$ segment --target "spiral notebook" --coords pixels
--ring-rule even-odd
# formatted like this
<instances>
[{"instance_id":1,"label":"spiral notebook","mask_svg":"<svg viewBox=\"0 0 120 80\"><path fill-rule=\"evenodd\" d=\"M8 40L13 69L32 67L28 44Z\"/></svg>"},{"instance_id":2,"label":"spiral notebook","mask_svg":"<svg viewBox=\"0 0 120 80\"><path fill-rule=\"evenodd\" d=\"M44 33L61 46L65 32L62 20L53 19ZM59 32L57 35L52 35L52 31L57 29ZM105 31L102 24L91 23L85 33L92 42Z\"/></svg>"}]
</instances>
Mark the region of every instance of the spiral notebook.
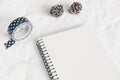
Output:
<instances>
[{"instance_id":1,"label":"spiral notebook","mask_svg":"<svg viewBox=\"0 0 120 80\"><path fill-rule=\"evenodd\" d=\"M51 35L44 37L40 38L37 42L37 46L42 59L49 76L45 76L50 78L50 80L120 80L120 74L112 62L112 61L108 56L106 52L102 46L99 42L95 34L94 30L91 29L87 27L81 27L77 28L62 32ZM45 80L47 79L42 79Z\"/></svg>"}]
</instances>

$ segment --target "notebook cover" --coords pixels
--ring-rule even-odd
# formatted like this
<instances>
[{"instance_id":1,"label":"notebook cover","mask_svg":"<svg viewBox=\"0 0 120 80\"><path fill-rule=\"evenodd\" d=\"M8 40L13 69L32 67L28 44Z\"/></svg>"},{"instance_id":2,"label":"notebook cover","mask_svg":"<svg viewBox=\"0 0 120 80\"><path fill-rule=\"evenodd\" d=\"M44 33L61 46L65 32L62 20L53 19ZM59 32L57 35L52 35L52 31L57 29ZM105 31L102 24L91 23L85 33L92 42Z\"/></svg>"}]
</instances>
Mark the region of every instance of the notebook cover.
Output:
<instances>
[{"instance_id":1,"label":"notebook cover","mask_svg":"<svg viewBox=\"0 0 120 80\"><path fill-rule=\"evenodd\" d=\"M62 32L47 36L42 38L44 42L50 56L52 60L58 75L60 79L61 80L120 80L120 74L115 67L111 60L108 56L106 52L102 46L99 42L95 34L94 30L93 30L88 27L81 27Z\"/></svg>"}]
</instances>

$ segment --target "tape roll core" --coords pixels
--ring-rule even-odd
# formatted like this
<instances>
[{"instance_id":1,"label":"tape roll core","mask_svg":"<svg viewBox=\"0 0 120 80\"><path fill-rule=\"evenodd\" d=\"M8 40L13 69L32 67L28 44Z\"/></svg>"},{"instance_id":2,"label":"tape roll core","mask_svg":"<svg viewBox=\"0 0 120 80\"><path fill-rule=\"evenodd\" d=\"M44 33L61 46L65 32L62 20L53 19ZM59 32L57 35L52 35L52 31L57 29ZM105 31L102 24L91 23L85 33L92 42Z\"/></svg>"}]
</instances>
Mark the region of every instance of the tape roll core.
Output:
<instances>
[{"instance_id":1,"label":"tape roll core","mask_svg":"<svg viewBox=\"0 0 120 80\"><path fill-rule=\"evenodd\" d=\"M17 41L25 39L27 37L28 37L32 30L31 24L29 22L25 22L27 23L20 24L13 32L11 36L13 40Z\"/></svg>"}]
</instances>

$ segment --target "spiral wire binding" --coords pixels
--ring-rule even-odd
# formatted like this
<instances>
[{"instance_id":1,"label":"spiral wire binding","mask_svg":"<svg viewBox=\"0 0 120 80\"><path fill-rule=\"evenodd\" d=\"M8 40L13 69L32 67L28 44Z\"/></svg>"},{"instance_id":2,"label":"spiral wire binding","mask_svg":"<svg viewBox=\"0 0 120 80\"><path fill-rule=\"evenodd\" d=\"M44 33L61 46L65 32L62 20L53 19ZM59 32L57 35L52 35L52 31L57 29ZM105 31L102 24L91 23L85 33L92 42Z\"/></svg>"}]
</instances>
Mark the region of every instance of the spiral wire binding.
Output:
<instances>
[{"instance_id":1,"label":"spiral wire binding","mask_svg":"<svg viewBox=\"0 0 120 80\"><path fill-rule=\"evenodd\" d=\"M43 39L39 39L41 40L38 40L36 44L38 49L43 61L45 67L47 72L48 72L48 73L50 80L59 80L59 78L55 70L54 66L50 57L45 46Z\"/></svg>"}]
</instances>

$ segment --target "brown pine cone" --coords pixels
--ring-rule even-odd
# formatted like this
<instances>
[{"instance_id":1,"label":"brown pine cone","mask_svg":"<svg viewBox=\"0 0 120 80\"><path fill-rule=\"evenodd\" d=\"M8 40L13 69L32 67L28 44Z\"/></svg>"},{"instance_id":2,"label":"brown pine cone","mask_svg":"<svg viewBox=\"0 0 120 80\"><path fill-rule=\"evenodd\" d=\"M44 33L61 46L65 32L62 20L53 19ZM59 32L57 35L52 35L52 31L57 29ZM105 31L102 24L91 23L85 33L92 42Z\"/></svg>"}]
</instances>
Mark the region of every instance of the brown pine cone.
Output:
<instances>
[{"instance_id":1,"label":"brown pine cone","mask_svg":"<svg viewBox=\"0 0 120 80\"><path fill-rule=\"evenodd\" d=\"M82 5L80 3L76 2L75 2L69 7L71 8L67 10L72 14L76 14L80 13L80 12L82 9Z\"/></svg>"},{"instance_id":2,"label":"brown pine cone","mask_svg":"<svg viewBox=\"0 0 120 80\"><path fill-rule=\"evenodd\" d=\"M58 17L62 15L64 11L63 8L64 7L60 4L52 6L52 8L50 10L50 14L55 17Z\"/></svg>"}]
</instances>

